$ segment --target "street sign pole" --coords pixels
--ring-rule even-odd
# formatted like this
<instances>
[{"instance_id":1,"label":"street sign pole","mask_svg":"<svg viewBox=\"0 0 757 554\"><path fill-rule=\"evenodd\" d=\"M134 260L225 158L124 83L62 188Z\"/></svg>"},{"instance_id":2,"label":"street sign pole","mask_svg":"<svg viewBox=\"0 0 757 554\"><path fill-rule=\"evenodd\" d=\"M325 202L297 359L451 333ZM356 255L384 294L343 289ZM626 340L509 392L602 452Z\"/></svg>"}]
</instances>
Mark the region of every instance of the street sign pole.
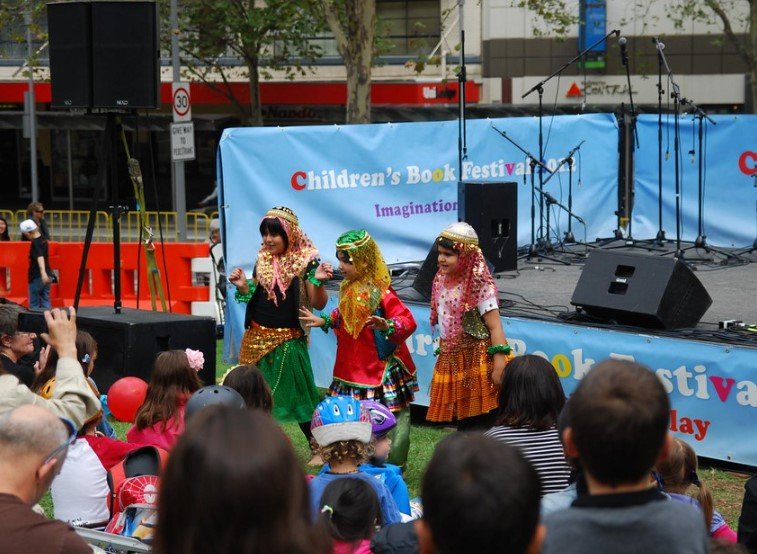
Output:
<instances>
[{"instance_id":1,"label":"street sign pole","mask_svg":"<svg viewBox=\"0 0 757 554\"><path fill-rule=\"evenodd\" d=\"M172 163L173 175L173 197L174 209L177 215L177 221L179 241L187 241L186 220L186 199L185 180L184 161L175 161ZM173 83L180 83L179 35L180 31L178 26L177 5L177 0L171 0L170 8L171 38L172 63ZM174 102L174 117L176 117L176 107Z\"/></svg>"}]
</instances>

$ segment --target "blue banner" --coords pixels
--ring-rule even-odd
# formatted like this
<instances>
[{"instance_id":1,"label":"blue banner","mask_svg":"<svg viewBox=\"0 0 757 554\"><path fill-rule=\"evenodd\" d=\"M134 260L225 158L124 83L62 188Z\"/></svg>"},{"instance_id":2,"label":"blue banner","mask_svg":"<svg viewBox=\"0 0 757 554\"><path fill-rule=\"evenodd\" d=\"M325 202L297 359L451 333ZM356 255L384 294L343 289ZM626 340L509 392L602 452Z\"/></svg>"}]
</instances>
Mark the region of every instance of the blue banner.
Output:
<instances>
[{"instance_id":1,"label":"blue banner","mask_svg":"<svg viewBox=\"0 0 757 554\"><path fill-rule=\"evenodd\" d=\"M712 117L716 124L704 122L702 130L703 138L702 158L703 208L704 233L712 246L750 246L757 236L757 220L755 216L757 205L757 193L755 177L757 173L757 115L717 115ZM633 233L636 238L655 237L659 226L658 205L659 192L658 149L658 115L646 114L638 118L639 147L635 154L635 196ZM682 210L682 239L692 241L698 236L698 205L699 163L698 128L694 117L684 114L680 119L679 185ZM663 115L662 120L662 172L663 228L668 239L676 239L674 122L672 115Z\"/></svg>"},{"instance_id":2,"label":"blue banner","mask_svg":"<svg viewBox=\"0 0 757 554\"><path fill-rule=\"evenodd\" d=\"M218 159L219 207L223 224L226 268L242 267L250 276L260 245L259 222L270 206L287 205L297 213L302 227L320 250L322 259L337 264L333 249L337 237L346 230L365 227L375 237L388 263L424 260L435 237L447 225L457 220L457 184L458 180L457 121L415 123L327 126L235 128L225 130L220 142ZM567 206L569 177L573 185L572 210L587 221L586 228L572 222L577 240L609 235L615 226L618 126L612 113L544 118L544 164L556 172L543 189ZM513 181L518 183L518 244L530 244L531 170L526 156L497 132L495 126L534 155L538 155L538 118L518 118L471 120L467 122L468 157L463 164L463 181ZM243 307L232 301L228 303L224 358L235 361L243 328ZM552 206L550 237L561 238L568 225L565 214ZM570 151L584 141L571 163L559 164ZM538 198L534 198L538 218Z\"/></svg>"},{"instance_id":3,"label":"blue banner","mask_svg":"<svg viewBox=\"0 0 757 554\"><path fill-rule=\"evenodd\" d=\"M721 460L757 466L757 442L748 439L753 433L757 403L757 349L752 348L677 339L557 323L505 317L502 321L506 336L516 355L532 354L544 357L555 366L566 394L571 394L580 380L595 363L608 358L629 359L648 366L656 373L671 397L670 428L673 433L693 445L699 455ZM435 360L433 353L435 346L429 322L429 306L407 303L418 323L418 329L407 342L418 369L420 391L416 395L416 404L428 405L428 393ZM317 385L327 388L331 381L336 345L333 334L314 330L311 336L311 358ZM335 294L330 301L329 309L335 301Z\"/></svg>"},{"instance_id":4,"label":"blue banner","mask_svg":"<svg viewBox=\"0 0 757 554\"><path fill-rule=\"evenodd\" d=\"M424 260L435 235L448 224L457 220L457 184L458 180L457 121L419 123L226 129L220 142L219 180L223 191L221 203L226 229L227 266L251 269L259 246L257 224L268 208L277 205L288 205L298 214L302 227L320 249L324 258L333 261L334 240L344 231L354 228L367 228L377 240L388 263ZM607 235L615 226L617 167L617 127L613 114L544 118L545 164L553 170L578 142L585 141L573 159L573 209L588 222L587 232L573 221L576 237ZM518 183L518 244L530 244L530 168L524 155L492 128L496 126L534 155L538 155L538 118L519 118L471 120L467 123L468 156L463 165L463 181L513 181ZM569 165L565 163L544 188L558 200L567 205ZM568 220L553 206L551 235L561 237Z\"/></svg>"}]
</instances>

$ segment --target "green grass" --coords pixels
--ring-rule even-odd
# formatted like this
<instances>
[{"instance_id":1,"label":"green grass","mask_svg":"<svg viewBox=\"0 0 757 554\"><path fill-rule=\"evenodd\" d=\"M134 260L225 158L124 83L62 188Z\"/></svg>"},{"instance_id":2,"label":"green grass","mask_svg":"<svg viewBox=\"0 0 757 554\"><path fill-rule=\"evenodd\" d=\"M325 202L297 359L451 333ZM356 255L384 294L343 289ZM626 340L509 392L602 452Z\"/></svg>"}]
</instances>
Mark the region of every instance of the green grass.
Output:
<instances>
[{"instance_id":1,"label":"green grass","mask_svg":"<svg viewBox=\"0 0 757 554\"><path fill-rule=\"evenodd\" d=\"M743 473L724 471L712 468L700 468L699 475L709 488L714 498L715 508L722 513L726 520L735 531L743 499L744 483L749 476ZM411 441L405 477L411 497L419 495L421 482L424 471L438 441L451 432L451 429L428 425L414 419L411 429ZM311 455L309 447L297 424L289 423L281 426L290 439L303 466L309 473L316 473L318 468L309 468L306 464ZM222 362L222 343L218 340L217 351L217 364L216 376L219 380L230 366ZM123 439L130 424L117 421L110 419L119 437ZM52 516L52 505L49 492L40 503L48 515Z\"/></svg>"}]
</instances>

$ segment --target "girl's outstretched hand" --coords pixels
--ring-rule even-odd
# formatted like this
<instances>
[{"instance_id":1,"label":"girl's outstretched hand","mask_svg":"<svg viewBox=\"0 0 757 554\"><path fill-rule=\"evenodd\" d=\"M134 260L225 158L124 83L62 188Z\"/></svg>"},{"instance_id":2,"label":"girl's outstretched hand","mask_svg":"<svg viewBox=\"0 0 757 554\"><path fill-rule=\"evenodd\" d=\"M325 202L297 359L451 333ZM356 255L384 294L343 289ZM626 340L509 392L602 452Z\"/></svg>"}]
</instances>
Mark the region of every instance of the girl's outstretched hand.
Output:
<instances>
[{"instance_id":1,"label":"girl's outstretched hand","mask_svg":"<svg viewBox=\"0 0 757 554\"><path fill-rule=\"evenodd\" d=\"M237 267L233 269L231 273L229 274L228 279L243 295L249 292L249 287L246 276L242 268Z\"/></svg>"},{"instance_id":2,"label":"girl's outstretched hand","mask_svg":"<svg viewBox=\"0 0 757 554\"><path fill-rule=\"evenodd\" d=\"M325 324L325 319L316 315L307 309L303 307L300 310L300 315L299 319L305 326L310 328L315 327L323 327Z\"/></svg>"},{"instance_id":3,"label":"girl's outstretched hand","mask_svg":"<svg viewBox=\"0 0 757 554\"><path fill-rule=\"evenodd\" d=\"M316 269L315 274L315 278L321 281L327 281L333 278L333 268L331 264L327 262L322 262Z\"/></svg>"},{"instance_id":4,"label":"girl's outstretched hand","mask_svg":"<svg viewBox=\"0 0 757 554\"><path fill-rule=\"evenodd\" d=\"M374 315L370 316L366 322L366 326L372 329L376 329L380 331L386 331L389 329L389 325L386 319L379 316Z\"/></svg>"}]
</instances>

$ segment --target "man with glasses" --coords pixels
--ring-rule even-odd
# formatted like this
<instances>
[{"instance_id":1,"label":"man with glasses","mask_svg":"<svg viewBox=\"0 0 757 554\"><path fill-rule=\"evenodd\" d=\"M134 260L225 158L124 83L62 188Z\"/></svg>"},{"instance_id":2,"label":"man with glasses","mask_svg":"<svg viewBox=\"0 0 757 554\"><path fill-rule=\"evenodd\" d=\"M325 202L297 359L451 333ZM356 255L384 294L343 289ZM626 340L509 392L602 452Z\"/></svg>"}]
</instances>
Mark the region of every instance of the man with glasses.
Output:
<instances>
[{"instance_id":1,"label":"man with glasses","mask_svg":"<svg viewBox=\"0 0 757 554\"><path fill-rule=\"evenodd\" d=\"M32 333L18 332L18 314L22 311L19 306L11 304L0 304L0 364L9 373L17 377L19 381L28 387L31 387L35 376L33 366L24 363L24 358L33 354L35 350L35 344L36 334Z\"/></svg>"},{"instance_id":2,"label":"man with glasses","mask_svg":"<svg viewBox=\"0 0 757 554\"><path fill-rule=\"evenodd\" d=\"M101 410L100 401L89 385L81 365L78 361L75 341L76 337L76 326L75 311L71 307L68 311L57 309L45 312L44 317L49 332L41 334L41 338L59 355L56 367L56 383L51 398L47 399L34 393L6 370L0 362L0 415L8 412L22 405L33 404L48 409L54 414L72 421L77 429ZM0 328L0 341L8 343L8 331ZM0 312L11 307L0 305Z\"/></svg>"},{"instance_id":3,"label":"man with glasses","mask_svg":"<svg viewBox=\"0 0 757 554\"><path fill-rule=\"evenodd\" d=\"M92 553L91 547L68 525L58 520L49 520L31 509L47 491L64 463L69 445L76 437L73 425L40 406L24 405L0 416L0 552L12 552L16 554L35 553Z\"/></svg>"},{"instance_id":4,"label":"man with glasses","mask_svg":"<svg viewBox=\"0 0 757 554\"><path fill-rule=\"evenodd\" d=\"M48 224L45 218L45 210L43 205L39 202L32 202L27 207L26 213L28 219L32 219L39 228L42 235L47 241L51 240L51 236ZM22 240L27 240L29 239L22 238Z\"/></svg>"}]
</instances>

